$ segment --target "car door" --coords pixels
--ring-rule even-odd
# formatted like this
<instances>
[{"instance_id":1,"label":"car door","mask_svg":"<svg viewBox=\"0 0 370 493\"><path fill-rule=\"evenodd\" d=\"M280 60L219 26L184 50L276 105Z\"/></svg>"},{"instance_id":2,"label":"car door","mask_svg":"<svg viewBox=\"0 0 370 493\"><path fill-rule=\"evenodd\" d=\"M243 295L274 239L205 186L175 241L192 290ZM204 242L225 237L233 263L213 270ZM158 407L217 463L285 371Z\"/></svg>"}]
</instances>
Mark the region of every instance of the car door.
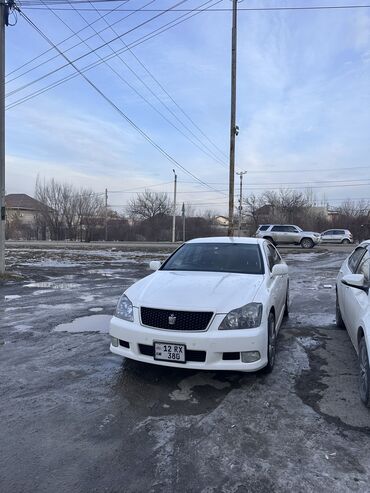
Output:
<instances>
[{"instance_id":1,"label":"car door","mask_svg":"<svg viewBox=\"0 0 370 493\"><path fill-rule=\"evenodd\" d=\"M301 238L301 232L294 226L287 226L287 242L292 243L299 243Z\"/></svg>"},{"instance_id":2,"label":"car door","mask_svg":"<svg viewBox=\"0 0 370 493\"><path fill-rule=\"evenodd\" d=\"M333 233L333 243L341 243L345 235L345 234L344 230L334 230Z\"/></svg>"},{"instance_id":3,"label":"car door","mask_svg":"<svg viewBox=\"0 0 370 493\"><path fill-rule=\"evenodd\" d=\"M280 225L276 225L271 229L272 235L271 235L273 239L276 243L289 243L289 234L288 230L289 228L288 226Z\"/></svg>"},{"instance_id":4,"label":"car door","mask_svg":"<svg viewBox=\"0 0 370 493\"><path fill-rule=\"evenodd\" d=\"M347 329L353 344L357 350L357 331L361 324L361 320L368 307L369 301L369 294L366 292L360 289L348 286L344 286L345 289L344 294L344 310L346 319L345 321ZM368 251L366 250L365 254L361 258L356 267L354 273L359 274L363 274L364 276L365 283L368 284L370 280L370 256Z\"/></svg>"},{"instance_id":5,"label":"car door","mask_svg":"<svg viewBox=\"0 0 370 493\"><path fill-rule=\"evenodd\" d=\"M348 291L347 287L341 281L344 276L348 274L355 273L358 266L362 258L366 252L366 248L360 246L354 250L351 254L343 263L339 271L337 278L337 292L338 300L341 311L342 317L345 323L346 327L350 324L350 318L347 313L345 308L346 298L348 295Z\"/></svg>"},{"instance_id":6,"label":"car door","mask_svg":"<svg viewBox=\"0 0 370 493\"><path fill-rule=\"evenodd\" d=\"M285 303L287 291L288 276L284 276L277 276L273 278L271 277L268 283L270 290L270 294L274 308L275 308L277 320L280 317ZM264 246L268 262L270 274L271 275L272 270L273 266L282 262L280 255L274 246L269 243L265 243Z\"/></svg>"},{"instance_id":7,"label":"car door","mask_svg":"<svg viewBox=\"0 0 370 493\"><path fill-rule=\"evenodd\" d=\"M328 230L322 233L322 241L326 243L333 241L333 230Z\"/></svg>"}]
</instances>

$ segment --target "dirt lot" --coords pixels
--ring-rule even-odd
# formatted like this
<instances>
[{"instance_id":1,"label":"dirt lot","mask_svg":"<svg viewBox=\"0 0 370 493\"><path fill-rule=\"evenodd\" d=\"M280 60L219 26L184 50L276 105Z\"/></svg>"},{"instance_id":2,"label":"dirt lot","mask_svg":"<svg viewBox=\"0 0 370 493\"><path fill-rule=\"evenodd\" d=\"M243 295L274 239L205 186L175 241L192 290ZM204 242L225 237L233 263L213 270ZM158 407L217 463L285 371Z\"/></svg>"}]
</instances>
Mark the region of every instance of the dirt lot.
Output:
<instances>
[{"instance_id":1,"label":"dirt lot","mask_svg":"<svg viewBox=\"0 0 370 493\"><path fill-rule=\"evenodd\" d=\"M291 314L280 332L276 367L272 375L201 372L163 368L126 361L110 354L107 325L118 297L127 286L148 273L147 260L164 258L167 245L152 252L134 248L129 249L75 248L27 247L21 245L8 249L7 264L24 277L0 286L1 312L0 343L0 492L23 492L239 492L368 492L370 481L370 411L363 406L358 398L356 356L346 332L335 328L334 322L335 276L349 249L322 248L308 252L294 249L283 252L291 271Z\"/></svg>"}]
</instances>

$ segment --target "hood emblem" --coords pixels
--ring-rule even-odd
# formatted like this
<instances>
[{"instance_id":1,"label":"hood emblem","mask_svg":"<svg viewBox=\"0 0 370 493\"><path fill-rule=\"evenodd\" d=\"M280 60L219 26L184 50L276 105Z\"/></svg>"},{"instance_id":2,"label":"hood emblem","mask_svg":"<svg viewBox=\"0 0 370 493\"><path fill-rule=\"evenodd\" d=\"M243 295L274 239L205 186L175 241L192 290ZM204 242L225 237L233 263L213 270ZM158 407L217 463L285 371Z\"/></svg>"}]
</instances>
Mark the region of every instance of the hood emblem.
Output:
<instances>
[{"instance_id":1,"label":"hood emblem","mask_svg":"<svg viewBox=\"0 0 370 493\"><path fill-rule=\"evenodd\" d=\"M168 317L168 321L169 325L174 325L176 321L176 316L173 314L172 314Z\"/></svg>"}]
</instances>

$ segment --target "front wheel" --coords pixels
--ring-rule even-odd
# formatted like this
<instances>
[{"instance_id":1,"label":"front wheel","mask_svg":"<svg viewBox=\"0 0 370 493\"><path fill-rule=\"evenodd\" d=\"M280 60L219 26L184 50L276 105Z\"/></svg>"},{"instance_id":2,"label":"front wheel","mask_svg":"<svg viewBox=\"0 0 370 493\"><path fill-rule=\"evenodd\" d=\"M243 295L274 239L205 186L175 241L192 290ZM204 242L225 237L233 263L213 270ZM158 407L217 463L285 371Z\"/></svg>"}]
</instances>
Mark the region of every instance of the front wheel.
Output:
<instances>
[{"instance_id":1,"label":"front wheel","mask_svg":"<svg viewBox=\"0 0 370 493\"><path fill-rule=\"evenodd\" d=\"M360 372L359 377L359 387L360 397L363 403L368 407L370 407L370 375L369 358L367 349L365 339L366 338L362 337L359 344L359 367Z\"/></svg>"},{"instance_id":2,"label":"front wheel","mask_svg":"<svg viewBox=\"0 0 370 493\"><path fill-rule=\"evenodd\" d=\"M303 238L300 243L302 248L306 249L313 248L314 244L314 242L309 238Z\"/></svg>"},{"instance_id":3,"label":"front wheel","mask_svg":"<svg viewBox=\"0 0 370 493\"><path fill-rule=\"evenodd\" d=\"M343 239L342 242L342 244L347 244L345 245L350 244L350 240L346 239Z\"/></svg>"},{"instance_id":4,"label":"front wheel","mask_svg":"<svg viewBox=\"0 0 370 493\"><path fill-rule=\"evenodd\" d=\"M288 317L289 315L289 304L290 300L289 293L289 286L288 284L286 295L285 305L284 312L284 317Z\"/></svg>"},{"instance_id":5,"label":"front wheel","mask_svg":"<svg viewBox=\"0 0 370 493\"><path fill-rule=\"evenodd\" d=\"M336 326L339 328L345 328L345 325L343 320L339 303L338 298L338 293L336 290Z\"/></svg>"},{"instance_id":6,"label":"front wheel","mask_svg":"<svg viewBox=\"0 0 370 493\"><path fill-rule=\"evenodd\" d=\"M268 343L267 345L268 361L267 365L262 369L266 373L272 372L274 366L276 353L276 341L277 337L276 336L275 317L273 313L274 312L270 312L268 319Z\"/></svg>"}]
</instances>

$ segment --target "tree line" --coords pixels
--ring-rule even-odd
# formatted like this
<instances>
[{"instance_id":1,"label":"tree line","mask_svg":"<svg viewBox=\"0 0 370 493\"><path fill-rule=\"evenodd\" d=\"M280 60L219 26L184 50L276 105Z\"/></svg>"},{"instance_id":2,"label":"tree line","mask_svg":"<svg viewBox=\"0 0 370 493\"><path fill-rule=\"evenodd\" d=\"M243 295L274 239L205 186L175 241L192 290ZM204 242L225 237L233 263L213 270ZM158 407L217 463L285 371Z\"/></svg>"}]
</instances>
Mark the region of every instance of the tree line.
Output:
<instances>
[{"instance_id":1,"label":"tree line","mask_svg":"<svg viewBox=\"0 0 370 493\"><path fill-rule=\"evenodd\" d=\"M7 238L18 239L41 239L83 241L98 241L106 239L113 241L171 241L172 225L173 203L167 193L147 191L137 194L129 200L124 214L106 206L104 195L85 188L77 188L70 184L61 183L53 179L44 182L38 179L35 188L35 197L41 205L33 224L25 224L15 213L6 223ZM327 206L318 207L312 191L308 190L304 192L280 189L266 191L259 195L249 193L243 202L242 213L242 229L244 235L253 235L259 225L264 223L295 224L307 230L321 232L327 229L340 228L350 229L356 239L370 238L369 212L370 201L361 200L357 201L346 200L329 213ZM185 211L186 221L186 239L197 237L226 235L226 230L217 221L217 214L211 211L204 213L198 213L188 204ZM180 242L183 238L181 215L176 215L176 240ZM236 225L239 209L235 210Z\"/></svg>"}]
</instances>

